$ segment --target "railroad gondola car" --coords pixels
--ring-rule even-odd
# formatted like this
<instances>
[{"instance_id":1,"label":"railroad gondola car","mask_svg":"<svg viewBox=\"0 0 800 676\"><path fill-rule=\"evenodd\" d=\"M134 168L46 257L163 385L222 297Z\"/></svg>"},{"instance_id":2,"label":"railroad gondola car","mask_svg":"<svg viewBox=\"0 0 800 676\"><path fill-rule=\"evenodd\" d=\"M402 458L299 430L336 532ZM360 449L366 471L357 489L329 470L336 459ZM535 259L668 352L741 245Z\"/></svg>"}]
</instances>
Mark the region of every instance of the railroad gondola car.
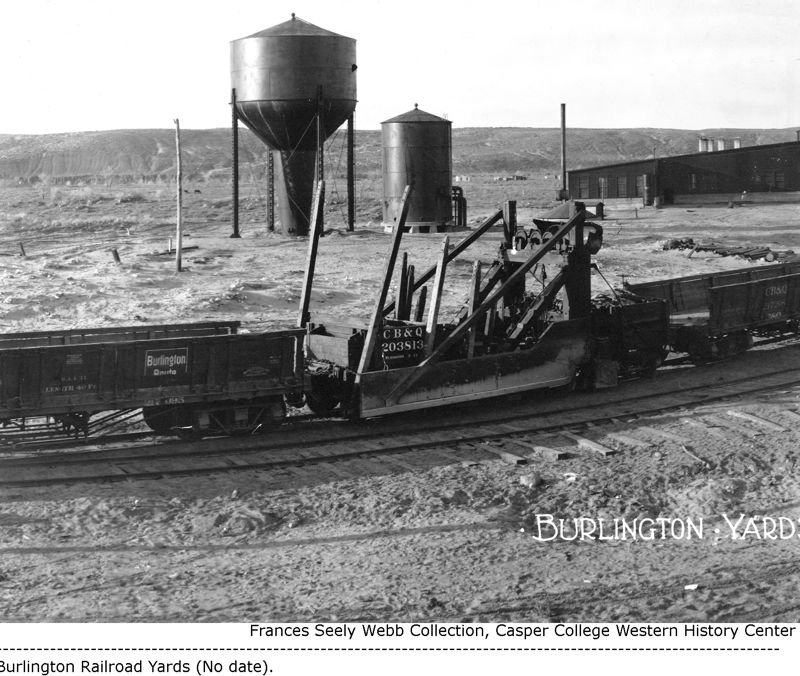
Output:
<instances>
[{"instance_id":1,"label":"railroad gondola car","mask_svg":"<svg viewBox=\"0 0 800 676\"><path fill-rule=\"evenodd\" d=\"M672 351L687 354L697 362L726 357L752 347L754 337L780 337L797 332L800 315L800 262L783 263L641 283L624 285L626 291L647 299L661 299L666 302L670 317L668 344Z\"/></svg>"},{"instance_id":2,"label":"railroad gondola car","mask_svg":"<svg viewBox=\"0 0 800 676\"><path fill-rule=\"evenodd\" d=\"M258 431L284 418L284 398L301 397L304 383L302 351L303 330L297 329L256 334L237 334L238 322L191 324L15 334L0 337L0 419L7 425L42 416L51 417L67 428L87 433L90 416L99 412L142 408L144 421L157 432L190 435L205 433L231 434Z\"/></svg>"}]
</instances>

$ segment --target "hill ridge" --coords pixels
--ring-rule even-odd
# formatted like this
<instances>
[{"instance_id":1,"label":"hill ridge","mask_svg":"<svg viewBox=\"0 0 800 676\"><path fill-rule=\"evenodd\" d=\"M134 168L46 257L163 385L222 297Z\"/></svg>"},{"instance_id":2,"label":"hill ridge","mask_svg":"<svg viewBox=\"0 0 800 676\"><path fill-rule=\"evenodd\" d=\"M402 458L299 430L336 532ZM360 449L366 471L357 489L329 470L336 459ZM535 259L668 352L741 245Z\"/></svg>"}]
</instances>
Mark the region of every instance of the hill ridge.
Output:
<instances>
[{"instance_id":1,"label":"hill ridge","mask_svg":"<svg viewBox=\"0 0 800 676\"><path fill-rule=\"evenodd\" d=\"M0 180L7 184L130 182L173 181L176 166L174 129L128 129L58 133L42 135L0 134ZM568 128L567 133L567 169L647 159L655 154L661 157L696 152L698 137L725 138L729 148L733 138L739 138L743 147L796 140L795 128L773 129L710 128L697 130L657 128ZM536 127L457 127L452 129L454 175L476 173L552 173L560 171L560 129ZM184 175L194 181L229 180L231 164L231 133L227 128L181 130L181 138ZM381 171L381 132L377 130L356 130L356 164L359 175L373 175ZM263 175L267 149L247 129L240 129L240 162L244 180L253 180ZM341 147L345 139L344 130L339 130L328 142L329 166L334 173L343 174Z\"/></svg>"}]
</instances>

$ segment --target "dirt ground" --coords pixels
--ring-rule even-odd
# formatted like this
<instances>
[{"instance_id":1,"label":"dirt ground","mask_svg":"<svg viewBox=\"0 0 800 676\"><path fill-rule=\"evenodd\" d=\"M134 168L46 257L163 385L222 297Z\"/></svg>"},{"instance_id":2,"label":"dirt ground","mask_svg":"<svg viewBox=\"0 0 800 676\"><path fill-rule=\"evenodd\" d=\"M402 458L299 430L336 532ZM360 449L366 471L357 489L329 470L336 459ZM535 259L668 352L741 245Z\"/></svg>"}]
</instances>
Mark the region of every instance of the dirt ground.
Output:
<instances>
[{"instance_id":1,"label":"dirt ground","mask_svg":"<svg viewBox=\"0 0 800 676\"><path fill-rule=\"evenodd\" d=\"M236 621L397 620L718 621L798 620L798 538L760 539L766 517L800 519L798 428L791 414L800 399L800 390L736 402L736 407L780 427L723 428L715 435L689 425L686 413L665 415L644 423L620 421L620 430L650 443L607 458L585 452L560 462L541 458L524 467L502 463L446 464L431 459L429 466L411 472L376 464L372 472L350 477L242 471L202 477L0 491L0 618L9 621ZM225 197L195 194L187 208L185 271L178 273L165 248L175 229L169 195L127 187L116 189L6 189L0 195L0 311L4 332L235 318L254 331L295 324L306 253L304 243L281 237L248 220L241 240L230 239ZM753 265L740 259L662 249L664 240L689 236L800 250L800 206L777 204L611 212L592 285L598 293L626 277L635 281ZM333 218L321 243L312 308L313 317L334 316L357 325L367 320L389 239L378 227L360 224L352 234ZM703 538L639 540L536 541L536 516L703 520ZM451 267L445 309L454 312L465 299L472 256ZM409 259L419 270L433 264L442 236L408 236ZM740 539L734 539L722 515L759 517ZM499 242L496 233L473 256L491 260ZM726 413L709 405L687 415L697 421ZM696 458L686 455L669 435L687 435ZM487 216L499 205L475 206L472 216ZM534 209L521 209L520 222L528 225ZM122 264L115 263L110 249L117 248Z\"/></svg>"}]
</instances>

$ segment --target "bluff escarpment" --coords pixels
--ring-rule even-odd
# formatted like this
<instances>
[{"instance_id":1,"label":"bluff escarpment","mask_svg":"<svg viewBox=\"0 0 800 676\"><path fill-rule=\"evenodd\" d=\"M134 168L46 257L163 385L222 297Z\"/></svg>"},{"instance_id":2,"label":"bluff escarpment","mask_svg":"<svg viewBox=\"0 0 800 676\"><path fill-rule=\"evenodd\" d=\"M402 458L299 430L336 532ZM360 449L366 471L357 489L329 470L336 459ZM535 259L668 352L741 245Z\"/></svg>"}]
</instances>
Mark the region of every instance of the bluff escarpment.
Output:
<instances>
[{"instance_id":1,"label":"bluff escarpment","mask_svg":"<svg viewBox=\"0 0 800 676\"><path fill-rule=\"evenodd\" d=\"M0 180L7 184L64 183L111 183L173 181L176 173L175 133L171 128L82 132L41 135L0 135ZM708 129L702 130L643 129L568 129L567 134L567 161L568 169L696 152L698 136L728 139L739 138L743 147L796 140L795 130ZM560 170L560 130L556 128L454 128L453 133L453 170L455 174L480 173L554 173ZM190 130L181 132L183 172L185 177L193 181L229 180L232 154L230 129ZM356 164L359 175L377 175L381 167L381 132L376 130L356 132ZM266 170L267 149L245 128L240 133L240 165L244 180L260 178ZM342 160L345 135L341 129L329 141L326 149L329 172L344 174Z\"/></svg>"}]
</instances>

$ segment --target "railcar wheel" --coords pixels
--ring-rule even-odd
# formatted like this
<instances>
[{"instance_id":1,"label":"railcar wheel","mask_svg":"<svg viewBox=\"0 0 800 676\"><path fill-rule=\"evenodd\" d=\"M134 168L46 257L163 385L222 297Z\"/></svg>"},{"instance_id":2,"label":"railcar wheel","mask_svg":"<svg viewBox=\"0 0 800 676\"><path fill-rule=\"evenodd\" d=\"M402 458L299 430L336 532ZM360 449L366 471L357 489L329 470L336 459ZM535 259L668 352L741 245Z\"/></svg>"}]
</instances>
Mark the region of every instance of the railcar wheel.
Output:
<instances>
[{"instance_id":1,"label":"railcar wheel","mask_svg":"<svg viewBox=\"0 0 800 676\"><path fill-rule=\"evenodd\" d=\"M304 401L304 396L302 392L290 392L285 395L285 403L294 408L302 408Z\"/></svg>"},{"instance_id":2,"label":"railcar wheel","mask_svg":"<svg viewBox=\"0 0 800 676\"><path fill-rule=\"evenodd\" d=\"M175 432L178 437L179 438L184 441L195 441L200 440L203 436L202 431L196 429L191 427L186 428L182 427L176 429Z\"/></svg>"},{"instance_id":3,"label":"railcar wheel","mask_svg":"<svg viewBox=\"0 0 800 676\"><path fill-rule=\"evenodd\" d=\"M306 403L314 414L322 416L330 415L340 402L338 397L329 393L318 393L310 392L306 394Z\"/></svg>"},{"instance_id":4,"label":"railcar wheel","mask_svg":"<svg viewBox=\"0 0 800 676\"><path fill-rule=\"evenodd\" d=\"M312 385L309 392L306 393L306 403L312 411L314 413L321 416L330 415L340 402L341 398L337 381L327 375L312 377Z\"/></svg>"},{"instance_id":5,"label":"railcar wheel","mask_svg":"<svg viewBox=\"0 0 800 676\"><path fill-rule=\"evenodd\" d=\"M148 426L152 430L158 434L169 434L176 425L176 407L172 406L151 406L142 408L142 414L144 421Z\"/></svg>"}]
</instances>

